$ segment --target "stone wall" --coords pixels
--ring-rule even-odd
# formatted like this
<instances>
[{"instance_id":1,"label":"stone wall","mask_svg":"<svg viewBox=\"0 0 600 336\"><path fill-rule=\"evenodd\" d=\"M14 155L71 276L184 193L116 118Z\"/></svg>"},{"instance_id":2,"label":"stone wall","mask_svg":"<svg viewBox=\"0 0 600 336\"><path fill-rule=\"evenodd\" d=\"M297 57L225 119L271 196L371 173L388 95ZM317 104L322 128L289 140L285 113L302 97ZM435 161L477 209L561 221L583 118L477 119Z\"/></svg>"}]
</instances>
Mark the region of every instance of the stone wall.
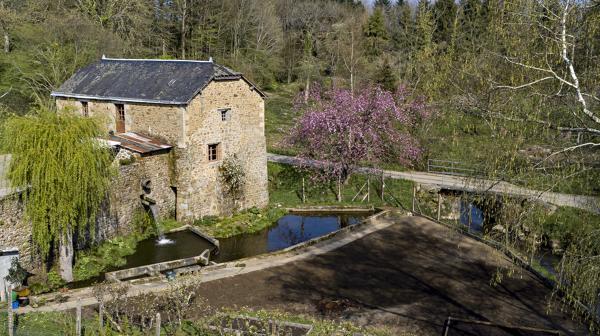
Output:
<instances>
[{"instance_id":1,"label":"stone wall","mask_svg":"<svg viewBox=\"0 0 600 336\"><path fill-rule=\"evenodd\" d=\"M175 210L176 199L168 178L169 174L169 153L146 157L138 157L131 163L119 167L119 173L111 187L109 198L100 211L96 227L95 239L100 241L131 233L134 229L132 220L136 211L144 211L140 196L144 195L155 201L161 218L169 218ZM39 259L34 250L31 237L31 224L24 219L24 205L19 194L15 193L0 199L0 250L15 248L19 249L20 259L25 267L32 270L40 266ZM146 180L151 181L151 190L147 193L143 191L141 183Z\"/></svg>"},{"instance_id":2,"label":"stone wall","mask_svg":"<svg viewBox=\"0 0 600 336\"><path fill-rule=\"evenodd\" d=\"M24 267L31 269L37 264L31 241L31 225L25 221L23 214L24 206L19 194L16 193L0 199L0 250L6 250L14 248L18 249L20 254L19 258Z\"/></svg>"},{"instance_id":3,"label":"stone wall","mask_svg":"<svg viewBox=\"0 0 600 336\"><path fill-rule=\"evenodd\" d=\"M187 221L203 216L225 214L232 211L230 202L225 194L219 175L219 167L223 158L236 154L243 166L246 176L246 183L240 208L263 207L268 204L268 184L266 150L266 144L264 130L264 101L257 91L242 80L213 81L188 105L186 122L187 128L187 139L185 148L178 148L179 153L177 162L178 180L178 218ZM220 158L216 161L208 162L208 144L220 144ZM220 109L230 109L228 120L222 121Z\"/></svg>"},{"instance_id":4,"label":"stone wall","mask_svg":"<svg viewBox=\"0 0 600 336\"><path fill-rule=\"evenodd\" d=\"M132 228L130 224L136 211L145 209L142 205L142 197L151 199L155 202L161 218L169 218L175 211L176 198L170 182L170 154L163 154L144 157L137 156L134 162L119 167L119 175L111 190L111 214L116 219L121 234L130 232ZM151 187L149 192L145 192L142 187L142 181L151 181Z\"/></svg>"},{"instance_id":5,"label":"stone wall","mask_svg":"<svg viewBox=\"0 0 600 336\"><path fill-rule=\"evenodd\" d=\"M184 141L184 131L185 127L183 121L186 111L184 107L165 105L148 104L124 103L125 115L125 132L131 131L153 136L164 140L173 145L177 145ZM107 129L115 132L116 128L115 120L116 116L116 107L114 103L101 101L88 101L88 111L90 116L98 116L106 120ZM69 99L57 98L56 102L58 110L65 109L71 109L82 114L82 105L80 101Z\"/></svg>"}]
</instances>

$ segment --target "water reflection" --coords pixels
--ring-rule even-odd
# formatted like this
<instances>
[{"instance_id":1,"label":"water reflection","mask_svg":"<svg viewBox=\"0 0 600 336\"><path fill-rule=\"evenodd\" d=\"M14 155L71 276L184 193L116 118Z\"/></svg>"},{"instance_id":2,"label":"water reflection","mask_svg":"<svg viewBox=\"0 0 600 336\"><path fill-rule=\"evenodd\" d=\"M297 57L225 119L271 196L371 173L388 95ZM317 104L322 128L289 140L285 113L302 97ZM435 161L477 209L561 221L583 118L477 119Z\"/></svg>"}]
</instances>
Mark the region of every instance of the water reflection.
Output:
<instances>
[{"instance_id":1,"label":"water reflection","mask_svg":"<svg viewBox=\"0 0 600 336\"><path fill-rule=\"evenodd\" d=\"M478 207L471 202L465 200L461 200L460 205L460 223L468 227L470 231L473 231L481 233L484 231L484 212Z\"/></svg>"},{"instance_id":2,"label":"water reflection","mask_svg":"<svg viewBox=\"0 0 600 336\"><path fill-rule=\"evenodd\" d=\"M257 233L240 235L224 239L220 239L220 253L214 260L221 262L229 261L261 254L280 250L330 233L344 227L357 224L363 219L371 215L373 212L359 212L361 213L342 214L338 213L320 214L288 214L279 219L273 227L265 229Z\"/></svg>"}]
</instances>

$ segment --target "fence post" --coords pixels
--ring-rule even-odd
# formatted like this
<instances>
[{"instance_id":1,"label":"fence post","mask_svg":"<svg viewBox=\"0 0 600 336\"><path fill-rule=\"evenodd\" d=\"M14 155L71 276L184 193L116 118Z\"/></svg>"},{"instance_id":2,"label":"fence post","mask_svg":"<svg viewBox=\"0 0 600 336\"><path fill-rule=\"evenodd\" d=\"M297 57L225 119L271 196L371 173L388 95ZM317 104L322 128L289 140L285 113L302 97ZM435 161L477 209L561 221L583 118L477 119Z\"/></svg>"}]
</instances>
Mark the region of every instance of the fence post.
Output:
<instances>
[{"instance_id":1,"label":"fence post","mask_svg":"<svg viewBox=\"0 0 600 336\"><path fill-rule=\"evenodd\" d=\"M103 318L104 312L104 304L101 300L99 303L99 331L100 335L104 335L104 316Z\"/></svg>"},{"instance_id":2,"label":"fence post","mask_svg":"<svg viewBox=\"0 0 600 336\"><path fill-rule=\"evenodd\" d=\"M441 209L442 197L440 192L438 192L438 201L437 216L437 220L440 221L441 217Z\"/></svg>"},{"instance_id":3,"label":"fence post","mask_svg":"<svg viewBox=\"0 0 600 336\"><path fill-rule=\"evenodd\" d=\"M473 206L471 202L469 201L468 207L469 215L468 219L469 223L469 232L471 232L472 222L472 218Z\"/></svg>"},{"instance_id":4,"label":"fence post","mask_svg":"<svg viewBox=\"0 0 600 336\"><path fill-rule=\"evenodd\" d=\"M156 316L156 336L160 336L161 330L161 317L160 313L157 313Z\"/></svg>"},{"instance_id":5,"label":"fence post","mask_svg":"<svg viewBox=\"0 0 600 336\"><path fill-rule=\"evenodd\" d=\"M337 192L337 196L338 202L342 202L341 185L342 184L341 180L341 176L338 176Z\"/></svg>"},{"instance_id":6,"label":"fence post","mask_svg":"<svg viewBox=\"0 0 600 336\"><path fill-rule=\"evenodd\" d=\"M416 185L413 185L413 189L412 206L412 212L415 213L416 207L416 196L417 192Z\"/></svg>"},{"instance_id":7,"label":"fence post","mask_svg":"<svg viewBox=\"0 0 600 336\"><path fill-rule=\"evenodd\" d=\"M82 300L78 299L76 310L76 334L77 336L81 336L82 334L82 320L81 322L82 316L82 312L81 301Z\"/></svg>"},{"instance_id":8,"label":"fence post","mask_svg":"<svg viewBox=\"0 0 600 336\"><path fill-rule=\"evenodd\" d=\"M385 182L384 177L385 179L384 174L382 170L381 179L381 198L384 203L385 201L384 194Z\"/></svg>"},{"instance_id":9,"label":"fence post","mask_svg":"<svg viewBox=\"0 0 600 336\"><path fill-rule=\"evenodd\" d=\"M305 179L306 178L302 177L302 202L304 203L306 202L305 191Z\"/></svg>"},{"instance_id":10,"label":"fence post","mask_svg":"<svg viewBox=\"0 0 600 336\"><path fill-rule=\"evenodd\" d=\"M443 336L448 336L450 327L451 327L451 317L448 317L444 324L444 327Z\"/></svg>"}]
</instances>

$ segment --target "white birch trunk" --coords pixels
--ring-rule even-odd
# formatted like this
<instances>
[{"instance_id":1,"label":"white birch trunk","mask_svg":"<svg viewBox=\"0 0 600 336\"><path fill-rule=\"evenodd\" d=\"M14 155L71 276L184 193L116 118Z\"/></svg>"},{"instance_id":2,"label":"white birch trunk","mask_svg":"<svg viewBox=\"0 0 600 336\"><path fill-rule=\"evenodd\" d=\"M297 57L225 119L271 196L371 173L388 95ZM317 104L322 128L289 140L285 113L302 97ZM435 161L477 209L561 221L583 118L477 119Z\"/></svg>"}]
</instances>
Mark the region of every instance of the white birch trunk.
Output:
<instances>
[{"instance_id":1,"label":"white birch trunk","mask_svg":"<svg viewBox=\"0 0 600 336\"><path fill-rule=\"evenodd\" d=\"M5 53L9 53L10 51L10 40L9 36L7 32L5 32L4 35L4 51Z\"/></svg>"}]
</instances>

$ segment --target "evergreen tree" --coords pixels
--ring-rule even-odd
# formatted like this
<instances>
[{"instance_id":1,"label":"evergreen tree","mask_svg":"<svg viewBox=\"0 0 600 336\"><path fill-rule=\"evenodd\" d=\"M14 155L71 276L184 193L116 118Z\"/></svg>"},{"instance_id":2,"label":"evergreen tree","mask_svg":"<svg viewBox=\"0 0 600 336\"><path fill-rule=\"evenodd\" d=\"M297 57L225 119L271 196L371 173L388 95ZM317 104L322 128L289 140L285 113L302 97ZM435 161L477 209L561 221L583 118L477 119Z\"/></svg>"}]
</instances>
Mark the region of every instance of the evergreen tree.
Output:
<instances>
[{"instance_id":1,"label":"evergreen tree","mask_svg":"<svg viewBox=\"0 0 600 336\"><path fill-rule=\"evenodd\" d=\"M367 48L368 53L373 56L377 56L381 54L389 37L385 25L385 21L383 12L381 8L377 8L371 16L370 16L364 29L364 34L366 38Z\"/></svg>"},{"instance_id":2,"label":"evergreen tree","mask_svg":"<svg viewBox=\"0 0 600 336\"><path fill-rule=\"evenodd\" d=\"M390 8L392 4L390 0L376 0L374 4L374 7L380 7L387 10L388 9Z\"/></svg>"},{"instance_id":3,"label":"evergreen tree","mask_svg":"<svg viewBox=\"0 0 600 336\"><path fill-rule=\"evenodd\" d=\"M451 36L453 32L454 22L457 12L457 7L454 0L437 0L433 6L433 13L435 21L435 31L434 40L439 43L440 42L444 42L449 43Z\"/></svg>"},{"instance_id":4,"label":"evergreen tree","mask_svg":"<svg viewBox=\"0 0 600 336\"><path fill-rule=\"evenodd\" d=\"M386 58L379 68L377 73L376 82L378 84L384 89L388 91L393 92L397 89L397 78L394 72L394 70L390 64L389 60Z\"/></svg>"},{"instance_id":5,"label":"evergreen tree","mask_svg":"<svg viewBox=\"0 0 600 336\"><path fill-rule=\"evenodd\" d=\"M389 15L391 23L391 35L394 48L400 51L406 52L414 42L414 33L415 29L411 6L406 2L399 0L393 8Z\"/></svg>"},{"instance_id":6,"label":"evergreen tree","mask_svg":"<svg viewBox=\"0 0 600 336\"><path fill-rule=\"evenodd\" d=\"M487 6L479 0L462 0L460 3L461 14L460 15L460 47L466 50L471 50L481 46L483 41L480 41L484 35L487 27L486 10Z\"/></svg>"}]
</instances>

